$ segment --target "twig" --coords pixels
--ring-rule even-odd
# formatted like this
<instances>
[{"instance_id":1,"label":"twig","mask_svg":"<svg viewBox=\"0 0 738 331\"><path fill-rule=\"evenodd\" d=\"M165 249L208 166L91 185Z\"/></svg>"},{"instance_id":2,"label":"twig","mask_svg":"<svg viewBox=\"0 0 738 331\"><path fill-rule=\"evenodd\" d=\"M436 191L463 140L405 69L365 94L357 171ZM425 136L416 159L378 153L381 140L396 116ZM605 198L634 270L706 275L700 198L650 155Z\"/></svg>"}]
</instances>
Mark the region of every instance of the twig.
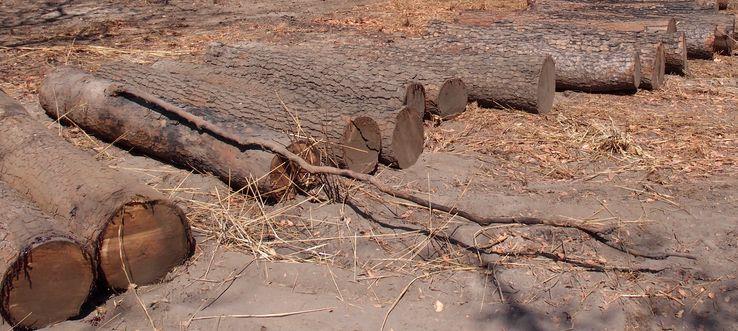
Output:
<instances>
[{"instance_id":1,"label":"twig","mask_svg":"<svg viewBox=\"0 0 738 331\"><path fill-rule=\"evenodd\" d=\"M121 261L122 268L129 284L129 290L131 290L142 308L153 330L157 330L152 318L149 313L144 303L141 299L137 292L137 285L133 283L126 266L124 255L123 244L123 235L122 237L124 222L122 219L118 230L119 250L119 254Z\"/></svg>"},{"instance_id":2,"label":"twig","mask_svg":"<svg viewBox=\"0 0 738 331\"><path fill-rule=\"evenodd\" d=\"M203 320L219 318L272 318L285 317L316 312L327 311L332 311L336 307L327 307L315 309L298 311L281 313L265 314L253 314L231 315L221 315L198 317L192 320Z\"/></svg>"},{"instance_id":3,"label":"twig","mask_svg":"<svg viewBox=\"0 0 738 331\"><path fill-rule=\"evenodd\" d=\"M390 314L397 305L402 298L406 293L412 284L416 281L421 278L424 278L430 276L430 274L426 274L426 275L417 276L407 284L403 290L402 290L385 315L381 326L380 331L384 330Z\"/></svg>"}]
</instances>

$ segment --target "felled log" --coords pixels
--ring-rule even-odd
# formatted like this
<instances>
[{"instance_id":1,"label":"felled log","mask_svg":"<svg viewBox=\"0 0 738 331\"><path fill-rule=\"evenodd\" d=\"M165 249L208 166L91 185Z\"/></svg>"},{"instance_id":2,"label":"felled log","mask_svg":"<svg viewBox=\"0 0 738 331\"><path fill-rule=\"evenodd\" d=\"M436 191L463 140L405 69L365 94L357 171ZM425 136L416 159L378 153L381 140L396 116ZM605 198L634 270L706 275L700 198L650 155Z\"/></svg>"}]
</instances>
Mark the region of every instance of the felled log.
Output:
<instances>
[{"instance_id":1,"label":"felled log","mask_svg":"<svg viewBox=\"0 0 738 331\"><path fill-rule=\"evenodd\" d=\"M318 52L295 51L287 47L257 43L250 43L234 47L218 44L211 45L206 55L206 62L221 67L232 69L223 72L241 78L255 80L262 84L273 86L288 105L303 105L307 108L318 109L323 112L331 112L329 118L344 116L351 117L363 116L373 118L379 126L382 139L380 161L401 168L407 168L415 163L422 151L423 143L422 117L425 112L426 100L423 85L408 79L401 66L378 67L367 62L327 56ZM304 112L299 118L306 117L308 121L322 120Z\"/></svg>"},{"instance_id":2,"label":"felled log","mask_svg":"<svg viewBox=\"0 0 738 331\"><path fill-rule=\"evenodd\" d=\"M102 277L112 289L126 290L131 282L140 285L151 284L161 279L174 267L180 264L193 252L194 244L187 221L180 209L157 191L120 172L97 163L91 155L72 146L49 130L41 123L30 118L24 108L4 94L0 93L0 154L0 179L35 202L42 210L52 217L60 220L64 228L83 240L85 250L98 262ZM64 93L66 81L59 85L43 84L40 93L40 101L47 111L57 117L64 114L77 118L75 109L63 107L66 99L75 96ZM116 125L111 118L106 118L112 125ZM121 254L124 258L125 264L121 261Z\"/></svg>"},{"instance_id":3,"label":"felled log","mask_svg":"<svg viewBox=\"0 0 738 331\"><path fill-rule=\"evenodd\" d=\"M35 329L66 320L79 314L81 308L90 293L94 279L94 267L89 255L83 250L80 243L74 236L58 227L57 222L18 194L4 183L0 181L0 313L9 325L23 329Z\"/></svg>"},{"instance_id":4,"label":"felled log","mask_svg":"<svg viewBox=\"0 0 738 331\"><path fill-rule=\"evenodd\" d=\"M153 106L141 101L136 96L115 94L117 84L71 67L62 67L48 75L43 83L40 98L47 114L56 119L68 120L101 139L150 156L171 164L212 174L236 190L271 201L288 198L297 187L286 186L280 178L281 174L275 156L271 153L257 149L241 150L227 143L200 132L197 128L182 124L181 119L164 116ZM265 139L275 139L287 147L292 144L286 136L258 128L245 128L241 133ZM307 160L315 160L314 149L298 151L304 153ZM56 107L60 109L57 114Z\"/></svg>"},{"instance_id":5,"label":"felled log","mask_svg":"<svg viewBox=\"0 0 738 331\"><path fill-rule=\"evenodd\" d=\"M324 149L330 154L331 163L359 172L368 173L374 170L378 162L381 140L379 126L373 118L359 116L350 118L347 125L343 126L343 132L340 136L336 134L342 129L342 122L338 121L332 122L328 119L320 125L320 129L311 122L303 122L298 118L277 123L265 124L257 119L255 122L273 130L304 131L298 134L312 134L319 138L318 134L324 135L333 134L331 139L336 140ZM215 66L204 64L190 64L166 60L162 60L151 65L154 69L180 78L190 83L206 84L210 88L218 86L230 91L235 91L240 95L259 97L264 100L271 100L279 95L258 94L253 92L264 90L264 85L258 84L226 74L225 69ZM320 154L318 146L312 146L312 157L319 163ZM286 112L291 109L285 109L280 103L276 104L272 101L270 109L282 107L281 111ZM299 113L313 112L316 110L307 109ZM297 105L295 110L300 110L301 106ZM253 118L246 121L250 123L254 121ZM335 125L335 129L326 129ZM299 123L300 128L294 128ZM249 113L255 112L249 109Z\"/></svg>"},{"instance_id":6,"label":"felled log","mask_svg":"<svg viewBox=\"0 0 738 331\"><path fill-rule=\"evenodd\" d=\"M322 150L328 163L366 173L375 170L382 142L380 122L385 126L390 145L400 146L404 143L399 136L396 142L391 135L393 131L399 131L403 125L411 125L420 121L403 122L399 117L403 111L393 113L387 112L376 114L369 120L354 121L365 115L352 113L343 109L318 109L286 100L279 93L271 91L264 85L234 79L217 73L206 74L202 72L206 67L191 68L197 75L185 74L177 70L167 70L126 63L114 63L104 66L96 72L97 76L130 85L149 92L177 105L184 107L234 132L248 132L252 135L262 132L271 135L270 139L284 144L290 140L309 140L313 142L317 150ZM354 129L358 126L365 135L358 134Z\"/></svg>"},{"instance_id":7,"label":"felled log","mask_svg":"<svg viewBox=\"0 0 738 331\"><path fill-rule=\"evenodd\" d=\"M407 78L421 83L425 89L426 100L425 111L443 117L448 117L463 112L467 104L467 93L466 88L462 80L458 78L443 76L432 70L425 69ZM187 64L166 60L162 60L152 64L154 68L174 73L192 76L212 84L222 84L226 81L228 85L238 82L244 85L244 72L226 67L207 64Z\"/></svg>"},{"instance_id":8,"label":"felled log","mask_svg":"<svg viewBox=\"0 0 738 331\"><path fill-rule=\"evenodd\" d=\"M289 47L259 43L242 43L236 47L215 43L209 47L205 57L206 62L213 65L235 69L226 72L262 82L275 85L292 92L283 97L306 100L320 107L340 105L348 108L359 109L366 112L395 111L405 107L415 111L421 118L425 111L425 96L412 79L418 73L406 74L402 66L380 67L357 59L348 62L341 58L321 57L322 53L317 50L301 49L301 52L293 52ZM308 99L307 95L315 95Z\"/></svg>"},{"instance_id":9,"label":"felled log","mask_svg":"<svg viewBox=\"0 0 738 331\"><path fill-rule=\"evenodd\" d=\"M510 24L497 24L490 26L455 25L438 22L434 22L429 25L429 31L433 34L426 42L434 42L446 48L459 48L468 53L483 54L492 50L496 53L517 53L524 52L536 54L550 54L556 63L556 90L576 90L588 92L607 92L636 91L641 82L641 67L640 52L633 42L625 42L627 38L618 38L610 40L604 36L588 36L563 29L553 27L549 30L531 25L523 27Z\"/></svg>"},{"instance_id":10,"label":"felled log","mask_svg":"<svg viewBox=\"0 0 738 331\"><path fill-rule=\"evenodd\" d=\"M628 1L624 3L617 1L563 1L567 3L574 3L574 6L553 6L545 11L545 15L556 18L579 17L583 21L596 21L605 18L619 18L625 20L655 20L665 17L674 17L677 21L677 31L685 31L685 36L689 46L689 58L711 58L708 50L727 54L735 44L735 19L733 15L718 14L716 5L714 1L706 6L697 5L692 1L639 1L635 3ZM715 24L714 28L709 25Z\"/></svg>"},{"instance_id":11,"label":"felled log","mask_svg":"<svg viewBox=\"0 0 738 331\"><path fill-rule=\"evenodd\" d=\"M373 67L388 68L393 71L388 75L382 71L379 76L393 76L395 80L404 76L406 81L414 81L424 85L426 98L424 111L444 118L456 115L464 111L468 98L468 91L464 81L451 72L438 70L432 67L422 66L416 66L407 62L377 63L378 58L374 58L371 62ZM259 52L269 46L260 44L244 44L239 47L232 47L219 44L214 44L206 56L206 61L219 69L213 69L225 75L245 78L252 77L266 84L272 84L289 90L288 95L293 98L303 98L307 94L324 94L324 91L296 90L285 86L288 82L280 82L273 77L260 70L251 70L255 68L247 56L252 50ZM295 52L289 56L305 59L308 55L304 52L315 54L319 53L337 63L343 58L343 63L352 66L353 75L357 77L361 74L359 68L363 68L367 71L377 69L371 69L367 66L356 65L356 63L367 59L364 54L357 60L346 58L341 53L317 52L307 46L303 46L299 55ZM312 89L319 89L319 77L301 76ZM321 100L322 105L335 102L335 100ZM280 51L277 47L272 46L268 48L270 52ZM266 66L270 65L268 60L264 60L261 65ZM319 64L313 63L317 69ZM360 94L356 98L364 98ZM259 60L251 58L255 62ZM352 95L346 95L347 99Z\"/></svg>"},{"instance_id":12,"label":"felled log","mask_svg":"<svg viewBox=\"0 0 738 331\"><path fill-rule=\"evenodd\" d=\"M476 101L482 106L495 108L504 107L536 113L546 113L552 108L555 91L555 63L549 55L524 54L519 52L503 53L491 51L478 54L457 48L445 47L419 40L405 40L392 44L361 43L353 39L339 42L334 39L330 46L320 45L320 49L331 49L334 55L349 58L361 57L381 66L397 65L411 67L422 67L438 73L443 76L459 76L467 88L469 100ZM449 117L451 113L441 117Z\"/></svg>"}]
</instances>

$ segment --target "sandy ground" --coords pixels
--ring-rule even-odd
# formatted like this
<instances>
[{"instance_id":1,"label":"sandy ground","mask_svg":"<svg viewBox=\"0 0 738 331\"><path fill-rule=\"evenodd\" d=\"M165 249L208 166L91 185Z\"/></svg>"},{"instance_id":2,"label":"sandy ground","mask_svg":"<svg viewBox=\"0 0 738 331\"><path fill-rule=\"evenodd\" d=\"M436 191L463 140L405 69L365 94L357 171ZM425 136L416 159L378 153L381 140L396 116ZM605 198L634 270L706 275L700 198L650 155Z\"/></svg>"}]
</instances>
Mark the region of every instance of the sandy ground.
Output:
<instances>
[{"instance_id":1,"label":"sandy ground","mask_svg":"<svg viewBox=\"0 0 738 331\"><path fill-rule=\"evenodd\" d=\"M10 0L0 3L0 88L24 102L35 115L63 137L112 167L131 173L180 202L196 230L199 245L195 256L161 283L120 294L100 294L77 319L51 327L57 329L185 329L325 329L356 330L381 329L386 317L386 330L428 329L509 330L738 329L738 193L738 57L718 57L713 61L689 61L693 72L687 77L669 76L664 90L623 96L557 93L553 112L543 115L471 107L459 118L427 128L426 150L416 165L402 171L380 168L380 177L402 188L487 215L558 217L595 222L617 222L625 245L655 252L670 251L697 255L696 260L673 257L661 261L636 258L605 246L576 231L538 227L509 226L477 227L460 218L406 205L373 192L370 188L345 182L354 203L330 203L304 197L269 207L231 191L211 176L173 167L102 142L75 128L59 127L38 109L35 91L45 71L64 63L90 68L116 58L148 63L164 57L196 62L209 41L287 40L350 32L388 39L421 33L423 22L431 18L450 19L464 11L483 10L498 16L513 16L520 3L494 1L264 1L257 4L234 1L172 1L168 6L154 1L61 1L41 3ZM495 253L484 256L485 267L479 267L479 257L435 233L421 232L420 228L477 232L496 245ZM578 257L614 266L647 267L651 272L595 271L558 261L556 257Z\"/></svg>"}]
</instances>

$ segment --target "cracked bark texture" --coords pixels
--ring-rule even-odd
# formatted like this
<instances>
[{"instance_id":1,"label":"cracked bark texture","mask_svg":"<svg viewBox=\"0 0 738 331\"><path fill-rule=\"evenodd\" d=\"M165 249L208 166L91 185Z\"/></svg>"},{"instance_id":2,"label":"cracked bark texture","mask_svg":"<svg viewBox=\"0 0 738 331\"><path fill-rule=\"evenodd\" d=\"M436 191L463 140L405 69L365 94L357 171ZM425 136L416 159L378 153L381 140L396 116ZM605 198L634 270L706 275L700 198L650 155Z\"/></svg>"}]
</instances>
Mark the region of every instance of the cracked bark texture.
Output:
<instances>
[{"instance_id":1,"label":"cracked bark texture","mask_svg":"<svg viewBox=\"0 0 738 331\"><path fill-rule=\"evenodd\" d=\"M539 54L550 54L556 62L556 89L561 90L576 90L588 92L606 92L635 91L639 87L641 79L641 71L640 50L632 41L625 37L610 37L603 32L595 33L576 32L580 29L564 28L546 25L538 26L533 25L519 26L506 21L489 26L456 25L437 22L429 24L429 30L433 35L427 39L447 47L456 47L468 53L484 54L491 51L495 53L514 53L525 52Z\"/></svg>"},{"instance_id":2,"label":"cracked bark texture","mask_svg":"<svg viewBox=\"0 0 738 331\"><path fill-rule=\"evenodd\" d=\"M377 66L367 62L343 57L313 49L297 49L289 47L259 43L243 43L236 47L219 44L212 44L205 57L207 63L226 69L224 73L240 78L256 80L260 83L274 87L288 105L301 104L309 108L320 109L330 118L346 114L350 117L364 116L373 118L380 127L382 139L380 159L383 163L404 168L414 164L422 151L423 139L422 117L425 111L426 98L422 85L408 77L401 65ZM406 112L413 113L413 117L404 116ZM306 117L310 114L299 114Z\"/></svg>"},{"instance_id":3,"label":"cracked bark texture","mask_svg":"<svg viewBox=\"0 0 738 331\"><path fill-rule=\"evenodd\" d=\"M49 130L41 123L31 118L23 107L5 95L0 93L0 125L4 128L0 133L0 179L33 201L50 216L59 220L62 227L80 238L86 251L100 264L101 276L112 288L127 290L129 284L123 271L118 248L102 251L105 246L123 247L127 257L127 268L131 278L136 284L143 285L158 281L173 267L180 264L192 253L194 244L187 221L179 208L157 191L120 171L112 169L96 161L92 155L76 148ZM73 108L64 108L64 95L58 93L71 86L45 84L40 89L39 99L47 112L57 116L63 114L74 116ZM121 226L125 230L122 236L124 242L118 245L118 230ZM141 207L149 208L135 215L128 212ZM129 216L124 223L120 216Z\"/></svg>"},{"instance_id":4,"label":"cracked bark texture","mask_svg":"<svg viewBox=\"0 0 738 331\"><path fill-rule=\"evenodd\" d=\"M92 288L94 277L93 263L77 239L73 235L59 227L56 221L43 212L31 202L24 199L16 192L0 180L0 314L10 325L20 328L39 328L71 318L78 315Z\"/></svg>"}]
</instances>

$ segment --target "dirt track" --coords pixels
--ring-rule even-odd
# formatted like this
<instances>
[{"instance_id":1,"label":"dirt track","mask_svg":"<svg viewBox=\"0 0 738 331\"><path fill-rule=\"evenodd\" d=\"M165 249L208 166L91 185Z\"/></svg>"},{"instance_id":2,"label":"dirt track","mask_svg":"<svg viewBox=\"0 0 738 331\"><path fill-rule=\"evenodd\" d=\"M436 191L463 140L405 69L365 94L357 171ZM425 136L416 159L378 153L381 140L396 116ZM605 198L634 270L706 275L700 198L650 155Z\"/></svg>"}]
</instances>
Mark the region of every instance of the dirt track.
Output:
<instances>
[{"instance_id":1,"label":"dirt track","mask_svg":"<svg viewBox=\"0 0 738 331\"><path fill-rule=\"evenodd\" d=\"M458 226L466 221L379 199L362 187L354 192L363 206L324 204L303 200L263 208L241 195L229 196L226 187L212 177L170 167L105 144L74 128L60 128L39 111L34 93L45 71L64 62L90 68L114 58L148 62L165 57L195 62L209 41L276 40L327 37L332 33L354 33L387 40L418 32L427 18L451 19L461 11L485 9L495 16L508 16L517 7L490 1L459 1L457 6L435 2L419 11L418 2L309 1L270 1L257 5L241 5L234 1L158 4L153 1L58 1L53 6L22 1L3 1L0 5L0 88L29 105L50 128L112 166L138 174L147 183L179 200L198 231L199 251L188 265L172 273L168 283L139 289L140 296L157 327L203 329L378 329L390 309L387 329L584 329L733 329L738 327L738 127L738 57L719 57L714 61L690 61L691 77L668 76L664 90L620 96L557 92L554 108L547 116L472 107L465 115L427 130L426 149L418 164L402 172L385 170L380 177L443 202L456 203L486 215L560 216L594 221L622 221L622 238L636 247L695 254L698 260L675 258L659 261L635 260L571 231L503 226L485 231L505 251L487 271L471 267L467 251L402 227L406 225ZM135 296L130 292L118 297L102 298L79 319L55 326L60 329L94 328L145 329L151 326ZM526 247L626 266L636 263L665 271L654 273L593 272L549 259L525 257ZM333 309L285 317L196 319L214 315L286 313L320 308ZM221 227L241 224L247 235L237 240Z\"/></svg>"}]
</instances>

